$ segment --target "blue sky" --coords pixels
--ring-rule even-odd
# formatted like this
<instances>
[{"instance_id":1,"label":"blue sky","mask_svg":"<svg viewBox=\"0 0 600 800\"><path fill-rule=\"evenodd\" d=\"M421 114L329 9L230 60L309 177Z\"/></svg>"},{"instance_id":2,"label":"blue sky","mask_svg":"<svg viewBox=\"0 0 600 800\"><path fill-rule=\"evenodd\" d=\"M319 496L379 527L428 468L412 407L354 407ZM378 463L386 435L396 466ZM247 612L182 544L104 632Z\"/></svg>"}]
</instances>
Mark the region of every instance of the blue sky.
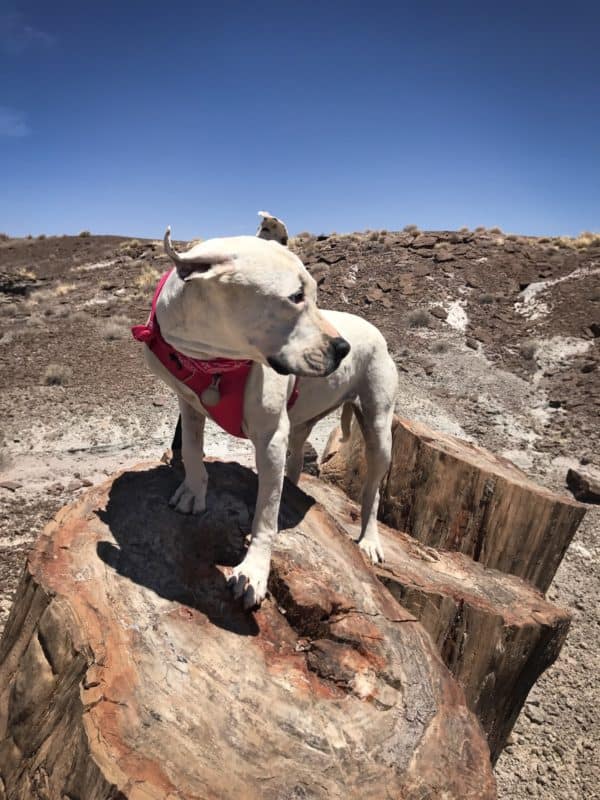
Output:
<instances>
[{"instance_id":1,"label":"blue sky","mask_svg":"<svg viewBox=\"0 0 600 800\"><path fill-rule=\"evenodd\" d=\"M170 223L176 238L254 233L259 208L283 217L291 231L338 232L376 228L399 229L410 222L429 229L484 225L529 234L572 234L600 228L600 3L373 2L189 2L0 2L0 229L13 235L75 233L81 230L158 237Z\"/></svg>"}]
</instances>

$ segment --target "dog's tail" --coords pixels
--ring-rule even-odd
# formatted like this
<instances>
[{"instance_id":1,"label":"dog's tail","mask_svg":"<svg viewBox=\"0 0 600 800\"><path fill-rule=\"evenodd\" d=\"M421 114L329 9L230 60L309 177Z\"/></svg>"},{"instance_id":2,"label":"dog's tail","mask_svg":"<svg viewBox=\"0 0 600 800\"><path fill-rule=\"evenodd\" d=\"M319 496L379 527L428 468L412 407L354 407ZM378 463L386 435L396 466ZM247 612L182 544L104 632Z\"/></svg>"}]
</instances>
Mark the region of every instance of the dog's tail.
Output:
<instances>
[{"instance_id":1,"label":"dog's tail","mask_svg":"<svg viewBox=\"0 0 600 800\"><path fill-rule=\"evenodd\" d=\"M344 442L348 440L350 436L352 417L354 413L359 424L362 430L362 413L359 407L354 402L345 402L342 409L341 420L342 441Z\"/></svg>"}]
</instances>

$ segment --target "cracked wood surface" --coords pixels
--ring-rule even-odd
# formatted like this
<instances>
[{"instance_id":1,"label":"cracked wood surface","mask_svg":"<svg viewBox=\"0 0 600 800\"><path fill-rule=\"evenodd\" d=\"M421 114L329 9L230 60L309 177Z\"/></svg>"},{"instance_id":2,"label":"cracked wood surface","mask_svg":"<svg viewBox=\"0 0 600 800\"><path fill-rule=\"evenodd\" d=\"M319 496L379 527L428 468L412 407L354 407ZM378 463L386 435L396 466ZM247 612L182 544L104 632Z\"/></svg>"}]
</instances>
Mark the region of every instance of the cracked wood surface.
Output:
<instances>
[{"instance_id":1,"label":"cracked wood surface","mask_svg":"<svg viewBox=\"0 0 600 800\"><path fill-rule=\"evenodd\" d=\"M180 477L168 466L141 465L87 492L77 503L62 510L40 538L28 561L0 647L0 787L8 800L82 798L86 800L176 798L291 800L297 798L380 798L485 800L496 797L487 745L479 725L420 623L379 583L362 556L328 512L295 487L286 487L267 601L257 613L246 615L230 597L224 567L240 560L252 515L257 481L252 472L234 464L211 463L209 469L208 512L201 518L184 517L168 508L166 501Z\"/></svg>"},{"instance_id":2,"label":"cracked wood surface","mask_svg":"<svg viewBox=\"0 0 600 800\"><path fill-rule=\"evenodd\" d=\"M585 507L568 496L557 494L537 484L508 460L451 435L435 431L422 423L396 417L393 421L392 462L382 484L379 518L389 526L408 533L428 546L464 553L487 566L523 578L542 591L547 590L585 513ZM353 420L350 439L342 443L340 428L332 431L322 460L320 477L339 486L354 500L358 500L364 483L365 468L364 443L358 424Z\"/></svg>"},{"instance_id":3,"label":"cracked wood surface","mask_svg":"<svg viewBox=\"0 0 600 800\"><path fill-rule=\"evenodd\" d=\"M377 576L403 607L415 615L427 630L446 664L464 690L468 704L478 717L486 733L493 762L498 758L531 688L541 673L555 661L565 641L571 619L569 613L547 601L540 592L519 578L487 568L462 554L435 550L418 542L408 534L397 531L378 523L386 560L375 569ZM303 474L300 486L325 507L355 540L360 532L360 508L337 487Z\"/></svg>"}]
</instances>

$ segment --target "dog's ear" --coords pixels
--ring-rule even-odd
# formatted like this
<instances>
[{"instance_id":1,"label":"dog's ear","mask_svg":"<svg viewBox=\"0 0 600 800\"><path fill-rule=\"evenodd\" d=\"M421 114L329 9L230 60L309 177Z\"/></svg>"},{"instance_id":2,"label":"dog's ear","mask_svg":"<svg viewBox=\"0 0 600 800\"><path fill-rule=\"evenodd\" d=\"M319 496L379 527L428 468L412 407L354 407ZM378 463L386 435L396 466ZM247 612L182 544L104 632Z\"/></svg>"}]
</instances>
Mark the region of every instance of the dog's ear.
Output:
<instances>
[{"instance_id":1,"label":"dog's ear","mask_svg":"<svg viewBox=\"0 0 600 800\"><path fill-rule=\"evenodd\" d=\"M264 211L259 211L258 214L261 218L261 222L256 232L256 236L267 240L274 240L287 247L289 237L286 225L279 219Z\"/></svg>"},{"instance_id":2,"label":"dog's ear","mask_svg":"<svg viewBox=\"0 0 600 800\"><path fill-rule=\"evenodd\" d=\"M231 266L225 267L225 272L231 268L232 255L207 252L198 252L197 246L186 252L181 254L174 249L171 242L171 230L169 225L165 233L164 240L165 252L175 264L179 277L186 281L198 277L202 277L208 273L214 273L214 268L228 264Z\"/></svg>"}]
</instances>

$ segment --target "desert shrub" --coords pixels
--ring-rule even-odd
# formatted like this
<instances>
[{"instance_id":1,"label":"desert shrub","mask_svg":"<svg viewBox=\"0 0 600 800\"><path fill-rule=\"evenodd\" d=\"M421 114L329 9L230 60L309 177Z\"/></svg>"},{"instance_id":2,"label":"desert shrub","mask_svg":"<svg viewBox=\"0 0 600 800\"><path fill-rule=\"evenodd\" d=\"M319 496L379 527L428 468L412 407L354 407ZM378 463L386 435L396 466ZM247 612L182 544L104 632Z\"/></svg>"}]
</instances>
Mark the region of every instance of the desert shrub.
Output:
<instances>
[{"instance_id":1,"label":"desert shrub","mask_svg":"<svg viewBox=\"0 0 600 800\"><path fill-rule=\"evenodd\" d=\"M583 231L578 237L576 237L573 241L574 246L579 248L591 246L596 245L600 245L600 233L596 233L587 231Z\"/></svg>"},{"instance_id":2,"label":"desert shrub","mask_svg":"<svg viewBox=\"0 0 600 800\"><path fill-rule=\"evenodd\" d=\"M38 240L45 240L47 238L46 234L39 234L37 237Z\"/></svg>"},{"instance_id":3,"label":"desert shrub","mask_svg":"<svg viewBox=\"0 0 600 800\"><path fill-rule=\"evenodd\" d=\"M71 283L59 283L54 289L55 296L62 297L66 295L75 289L75 284Z\"/></svg>"},{"instance_id":4,"label":"desert shrub","mask_svg":"<svg viewBox=\"0 0 600 800\"><path fill-rule=\"evenodd\" d=\"M489 233L497 235L502 235L503 233L502 229L500 227L496 226L489 229Z\"/></svg>"},{"instance_id":5,"label":"desert shrub","mask_svg":"<svg viewBox=\"0 0 600 800\"><path fill-rule=\"evenodd\" d=\"M32 240L33 238L32 234L28 234L26 237L27 240Z\"/></svg>"},{"instance_id":6,"label":"desert shrub","mask_svg":"<svg viewBox=\"0 0 600 800\"><path fill-rule=\"evenodd\" d=\"M370 241L374 241L378 240L379 236L379 235L378 231L370 231L368 235L368 240Z\"/></svg>"},{"instance_id":7,"label":"desert shrub","mask_svg":"<svg viewBox=\"0 0 600 800\"><path fill-rule=\"evenodd\" d=\"M155 287L160 276L159 271L151 267L147 264L144 264L142 270L136 277L134 281L135 287L140 291L144 292Z\"/></svg>"},{"instance_id":8,"label":"desert shrub","mask_svg":"<svg viewBox=\"0 0 600 800\"><path fill-rule=\"evenodd\" d=\"M486 232L486 230L485 226L478 226L473 230L477 233L482 233Z\"/></svg>"},{"instance_id":9,"label":"desert shrub","mask_svg":"<svg viewBox=\"0 0 600 800\"><path fill-rule=\"evenodd\" d=\"M447 352L450 346L445 342L440 340L433 343L432 352L434 353L441 354Z\"/></svg>"},{"instance_id":10,"label":"desert shrub","mask_svg":"<svg viewBox=\"0 0 600 800\"><path fill-rule=\"evenodd\" d=\"M417 234L421 231L420 230L416 224L408 224L403 227L403 232L408 233L412 233Z\"/></svg>"},{"instance_id":11,"label":"desert shrub","mask_svg":"<svg viewBox=\"0 0 600 800\"><path fill-rule=\"evenodd\" d=\"M526 360L533 360L537 352L538 348L538 343L532 340L527 340L529 341L522 342L519 348L519 351L522 357Z\"/></svg>"},{"instance_id":12,"label":"desert shrub","mask_svg":"<svg viewBox=\"0 0 600 800\"><path fill-rule=\"evenodd\" d=\"M470 229L466 226L464 226L460 228L458 232L464 234L469 233Z\"/></svg>"},{"instance_id":13,"label":"desert shrub","mask_svg":"<svg viewBox=\"0 0 600 800\"><path fill-rule=\"evenodd\" d=\"M431 316L425 309L416 309L408 314L407 320L409 327L430 327L432 320Z\"/></svg>"},{"instance_id":14,"label":"desert shrub","mask_svg":"<svg viewBox=\"0 0 600 800\"><path fill-rule=\"evenodd\" d=\"M8 234L4 233L0 233L0 241L5 242L10 240L10 236Z\"/></svg>"},{"instance_id":15,"label":"desert shrub","mask_svg":"<svg viewBox=\"0 0 600 800\"><path fill-rule=\"evenodd\" d=\"M101 326L100 331L102 338L106 341L114 341L122 339L128 335L129 321L127 318L117 316L105 321Z\"/></svg>"},{"instance_id":16,"label":"desert shrub","mask_svg":"<svg viewBox=\"0 0 600 800\"><path fill-rule=\"evenodd\" d=\"M91 236L91 232L88 230L82 230L78 235L79 237L86 238Z\"/></svg>"},{"instance_id":17,"label":"desert shrub","mask_svg":"<svg viewBox=\"0 0 600 800\"><path fill-rule=\"evenodd\" d=\"M47 366L44 372L44 383L47 385L51 385L55 386L64 385L68 382L72 374L72 370L64 365L53 363Z\"/></svg>"}]
</instances>

